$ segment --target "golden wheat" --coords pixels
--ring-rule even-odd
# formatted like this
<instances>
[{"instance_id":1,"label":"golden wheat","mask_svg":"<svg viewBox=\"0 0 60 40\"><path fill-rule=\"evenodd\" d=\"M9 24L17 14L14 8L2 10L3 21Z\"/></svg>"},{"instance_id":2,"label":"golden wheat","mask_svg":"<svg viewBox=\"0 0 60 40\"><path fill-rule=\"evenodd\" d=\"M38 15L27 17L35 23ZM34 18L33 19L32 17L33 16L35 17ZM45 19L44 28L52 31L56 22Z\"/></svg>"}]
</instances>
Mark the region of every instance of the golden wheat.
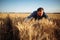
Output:
<instances>
[{"instance_id":1,"label":"golden wheat","mask_svg":"<svg viewBox=\"0 0 60 40\"><path fill-rule=\"evenodd\" d=\"M17 26L20 31L20 36L21 38L19 39L24 40L45 40L43 39L47 40L55 40L53 36L54 36L53 32L54 34L54 29L56 26L56 24L52 21L50 21L47 19L42 18L44 19L38 21L37 19L35 22L34 18L32 21L26 22L23 21L22 23L18 22L17 23L16 28ZM50 38L49 39L49 37L50 37ZM51 38L52 38L53 39L51 39Z\"/></svg>"},{"instance_id":2,"label":"golden wheat","mask_svg":"<svg viewBox=\"0 0 60 40\"><path fill-rule=\"evenodd\" d=\"M19 14L17 15L16 14L9 14L9 17L12 21L11 25L12 25L13 29L12 31L13 31L13 35L15 35L18 36L18 34L19 34L20 40L58 40L56 39L54 31L55 31L56 28L57 26L57 24L53 20L53 19L52 20L44 19L44 18L40 20L36 20L34 19L31 21L30 20L28 22L24 22L24 20L26 15L23 17L23 15L20 16ZM4 20L0 20L0 25L1 27L0 28L3 27L4 28L5 22L8 23L7 21L4 21L4 20L7 20L5 19L8 15L4 17L3 17L4 15L2 16L2 14L1 15L0 18L4 19ZM55 19L55 17L58 18L55 16L55 17L53 17L53 14L51 18L54 18ZM16 31L18 29L19 30L19 33L18 33L18 31ZM8 29L6 28L8 26L6 25L6 27L5 28ZM4 29L1 29L1 30L4 30ZM60 22L60 21L57 21ZM19 15L19 16L18 16ZM21 17L22 16L22 17ZM2 25L2 26L1 25ZM60 30L60 29L59 29ZM2 32L3 33L3 32ZM10 33L9 33L10 34ZM3 36L4 36L4 35ZM15 39L15 38L14 39Z\"/></svg>"}]
</instances>

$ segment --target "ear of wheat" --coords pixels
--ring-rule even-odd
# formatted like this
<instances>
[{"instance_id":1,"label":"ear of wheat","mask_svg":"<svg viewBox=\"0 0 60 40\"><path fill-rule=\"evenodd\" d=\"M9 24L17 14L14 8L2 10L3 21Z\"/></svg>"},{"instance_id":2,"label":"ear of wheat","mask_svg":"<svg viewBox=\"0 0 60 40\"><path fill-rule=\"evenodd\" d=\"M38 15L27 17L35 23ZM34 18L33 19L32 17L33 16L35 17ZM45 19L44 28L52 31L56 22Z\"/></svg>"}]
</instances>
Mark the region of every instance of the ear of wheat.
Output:
<instances>
[{"instance_id":1,"label":"ear of wheat","mask_svg":"<svg viewBox=\"0 0 60 40\"><path fill-rule=\"evenodd\" d=\"M16 25L20 31L20 34L21 40L55 40L54 37L54 29L56 25L53 21L49 21L48 19L44 19L44 18L38 21L37 19L36 22L33 18L33 20L26 23L27 22L22 22L21 24L19 21L17 25Z\"/></svg>"}]
</instances>

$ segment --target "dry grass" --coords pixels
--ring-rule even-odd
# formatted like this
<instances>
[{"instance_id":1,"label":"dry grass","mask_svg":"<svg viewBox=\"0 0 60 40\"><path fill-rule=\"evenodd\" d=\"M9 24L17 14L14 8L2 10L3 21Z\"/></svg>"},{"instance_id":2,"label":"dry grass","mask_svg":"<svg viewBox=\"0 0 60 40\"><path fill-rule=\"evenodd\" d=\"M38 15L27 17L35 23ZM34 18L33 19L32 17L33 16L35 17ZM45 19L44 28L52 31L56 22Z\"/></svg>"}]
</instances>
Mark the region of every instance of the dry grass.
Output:
<instances>
[{"instance_id":1,"label":"dry grass","mask_svg":"<svg viewBox=\"0 0 60 40\"><path fill-rule=\"evenodd\" d=\"M30 14L0 14L1 15L0 18L0 27L1 25L0 29L1 31L0 38L3 40L60 40L60 35L59 37L60 33L60 18L58 18L60 15L60 14L53 14L55 15L51 14L48 14L49 17L53 19L49 21L48 19L44 19L43 17L43 19L38 21L37 19L35 22L34 18L32 21L24 22L24 18L28 16Z\"/></svg>"},{"instance_id":2,"label":"dry grass","mask_svg":"<svg viewBox=\"0 0 60 40\"><path fill-rule=\"evenodd\" d=\"M21 40L25 40L23 39L27 40L55 40L53 36L54 36L54 30L56 26L57 25L52 22L54 21L50 21L47 19L43 19L39 21L34 21L34 18L33 20L27 23L21 22L23 23L17 22L17 25L16 25L20 31L20 34L21 38L20 36ZM25 39L25 37L26 37L26 38ZM50 37L52 38L49 38ZM45 38L46 39L44 39L44 38Z\"/></svg>"}]
</instances>

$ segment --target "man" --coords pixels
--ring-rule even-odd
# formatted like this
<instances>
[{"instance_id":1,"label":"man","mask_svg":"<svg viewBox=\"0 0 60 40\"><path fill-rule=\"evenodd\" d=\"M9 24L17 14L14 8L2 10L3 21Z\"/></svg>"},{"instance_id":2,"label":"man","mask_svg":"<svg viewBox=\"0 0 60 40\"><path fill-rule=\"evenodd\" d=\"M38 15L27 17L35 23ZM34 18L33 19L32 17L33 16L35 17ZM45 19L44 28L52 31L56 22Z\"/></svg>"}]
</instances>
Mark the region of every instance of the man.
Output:
<instances>
[{"instance_id":1,"label":"man","mask_svg":"<svg viewBox=\"0 0 60 40\"><path fill-rule=\"evenodd\" d=\"M39 20L43 18L48 18L48 17L44 11L45 10L41 7L36 10L38 11L35 11L29 16L25 19L25 21L29 19L35 18L35 20Z\"/></svg>"}]
</instances>

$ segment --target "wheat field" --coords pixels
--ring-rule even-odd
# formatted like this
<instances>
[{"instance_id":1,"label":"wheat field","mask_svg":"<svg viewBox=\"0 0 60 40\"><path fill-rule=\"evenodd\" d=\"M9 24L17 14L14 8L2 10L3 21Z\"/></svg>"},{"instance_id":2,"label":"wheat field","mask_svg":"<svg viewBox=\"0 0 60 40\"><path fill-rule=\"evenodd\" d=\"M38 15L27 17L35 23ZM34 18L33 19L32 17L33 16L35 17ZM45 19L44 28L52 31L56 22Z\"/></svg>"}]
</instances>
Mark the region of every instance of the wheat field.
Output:
<instances>
[{"instance_id":1,"label":"wheat field","mask_svg":"<svg viewBox=\"0 0 60 40\"><path fill-rule=\"evenodd\" d=\"M1 14L3 13L0 13L0 39L3 40L60 40L60 14L47 14L50 19L51 17L51 20L45 19L44 18L40 20L38 20L32 19L32 21L24 22L24 19L31 14L26 13L22 14L23 13L9 13L11 14L8 13L4 14L6 13Z\"/></svg>"}]
</instances>

